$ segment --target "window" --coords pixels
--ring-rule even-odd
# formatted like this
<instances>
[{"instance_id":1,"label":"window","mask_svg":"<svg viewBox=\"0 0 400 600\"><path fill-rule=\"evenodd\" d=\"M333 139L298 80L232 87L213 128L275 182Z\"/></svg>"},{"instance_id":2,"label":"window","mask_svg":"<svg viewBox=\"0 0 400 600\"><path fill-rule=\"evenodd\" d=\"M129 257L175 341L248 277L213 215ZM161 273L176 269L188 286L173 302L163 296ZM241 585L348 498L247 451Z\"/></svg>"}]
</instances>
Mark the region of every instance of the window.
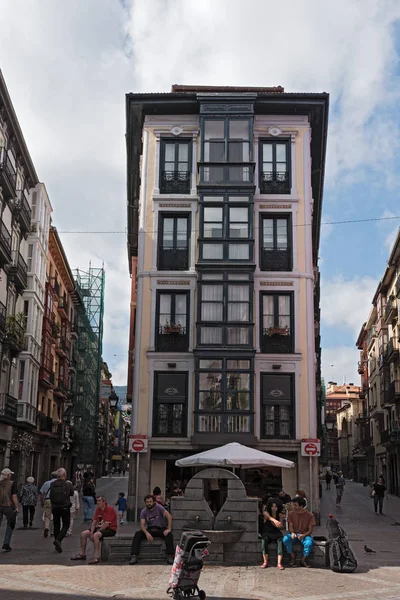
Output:
<instances>
[{"instance_id":1,"label":"window","mask_svg":"<svg viewBox=\"0 0 400 600\"><path fill-rule=\"evenodd\" d=\"M285 140L269 140L260 142L260 192L263 194L289 194L291 189L290 182L290 148L289 141Z\"/></svg>"},{"instance_id":2,"label":"window","mask_svg":"<svg viewBox=\"0 0 400 600\"><path fill-rule=\"evenodd\" d=\"M260 266L261 270L272 271L291 271L292 267L291 228L291 219L289 215L268 215L262 214L260 220Z\"/></svg>"},{"instance_id":3,"label":"window","mask_svg":"<svg viewBox=\"0 0 400 600\"><path fill-rule=\"evenodd\" d=\"M187 433L187 373L161 373L159 372L154 374L154 399L153 422L153 436L157 437L185 437Z\"/></svg>"},{"instance_id":4,"label":"window","mask_svg":"<svg viewBox=\"0 0 400 600\"><path fill-rule=\"evenodd\" d=\"M160 190L161 194L190 194L191 163L191 148L192 142L188 140L163 139L161 146Z\"/></svg>"},{"instance_id":5,"label":"window","mask_svg":"<svg viewBox=\"0 0 400 600\"><path fill-rule=\"evenodd\" d=\"M156 338L156 351L165 352L183 352L188 351L188 310L189 292L157 292L156 321L157 325Z\"/></svg>"},{"instance_id":6,"label":"window","mask_svg":"<svg viewBox=\"0 0 400 600\"><path fill-rule=\"evenodd\" d=\"M251 159L251 119L222 119L204 119L202 129L202 161L200 169L200 180L204 183L251 183L253 179L252 167L249 163Z\"/></svg>"},{"instance_id":7,"label":"window","mask_svg":"<svg viewBox=\"0 0 400 600\"><path fill-rule=\"evenodd\" d=\"M197 337L198 345L207 346L252 346L252 299L253 285L250 273L201 273L199 285L199 304Z\"/></svg>"},{"instance_id":8,"label":"window","mask_svg":"<svg viewBox=\"0 0 400 600\"><path fill-rule=\"evenodd\" d=\"M203 195L200 216L199 261L213 262L218 261L248 261L253 259L253 243L252 210L253 206L250 196L243 196L227 194L219 196Z\"/></svg>"},{"instance_id":9,"label":"window","mask_svg":"<svg viewBox=\"0 0 400 600\"><path fill-rule=\"evenodd\" d=\"M292 374L278 375L265 373L261 375L261 394L262 404L261 411L262 415L261 420L261 429L260 438L287 439L295 439L294 400L294 377Z\"/></svg>"},{"instance_id":10,"label":"window","mask_svg":"<svg viewBox=\"0 0 400 600\"><path fill-rule=\"evenodd\" d=\"M253 433L253 399L252 360L208 359L199 359L196 377L196 394L197 402L196 433Z\"/></svg>"},{"instance_id":11,"label":"window","mask_svg":"<svg viewBox=\"0 0 400 600\"><path fill-rule=\"evenodd\" d=\"M189 214L174 214L160 214L158 245L158 270L187 270L189 267Z\"/></svg>"},{"instance_id":12,"label":"window","mask_svg":"<svg viewBox=\"0 0 400 600\"><path fill-rule=\"evenodd\" d=\"M32 272L32 267L33 249L33 244L29 244L28 247L28 258L27 262L28 268L28 272Z\"/></svg>"},{"instance_id":13,"label":"window","mask_svg":"<svg viewBox=\"0 0 400 600\"><path fill-rule=\"evenodd\" d=\"M20 402L23 398L23 387L25 371L25 361L20 361L19 364L19 374L18 395L18 399Z\"/></svg>"},{"instance_id":14,"label":"window","mask_svg":"<svg viewBox=\"0 0 400 600\"><path fill-rule=\"evenodd\" d=\"M275 293L271 294L261 294L262 325L261 340L261 349L262 353L289 353L293 352L293 294L286 294Z\"/></svg>"}]
</instances>

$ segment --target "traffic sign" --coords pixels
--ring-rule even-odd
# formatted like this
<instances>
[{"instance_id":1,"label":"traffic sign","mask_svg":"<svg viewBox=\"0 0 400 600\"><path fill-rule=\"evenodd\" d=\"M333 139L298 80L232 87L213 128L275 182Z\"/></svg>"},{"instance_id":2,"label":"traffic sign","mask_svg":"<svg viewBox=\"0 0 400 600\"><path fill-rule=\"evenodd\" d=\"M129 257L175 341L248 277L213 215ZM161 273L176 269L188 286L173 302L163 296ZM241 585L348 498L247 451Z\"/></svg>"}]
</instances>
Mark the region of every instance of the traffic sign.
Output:
<instances>
[{"instance_id":1,"label":"traffic sign","mask_svg":"<svg viewBox=\"0 0 400 600\"><path fill-rule=\"evenodd\" d=\"M301 443L301 455L303 456L316 457L320 456L320 440L318 439L303 439Z\"/></svg>"},{"instance_id":2,"label":"traffic sign","mask_svg":"<svg viewBox=\"0 0 400 600\"><path fill-rule=\"evenodd\" d=\"M148 436L146 435L133 434L129 436L129 453L146 453L148 450Z\"/></svg>"}]
</instances>

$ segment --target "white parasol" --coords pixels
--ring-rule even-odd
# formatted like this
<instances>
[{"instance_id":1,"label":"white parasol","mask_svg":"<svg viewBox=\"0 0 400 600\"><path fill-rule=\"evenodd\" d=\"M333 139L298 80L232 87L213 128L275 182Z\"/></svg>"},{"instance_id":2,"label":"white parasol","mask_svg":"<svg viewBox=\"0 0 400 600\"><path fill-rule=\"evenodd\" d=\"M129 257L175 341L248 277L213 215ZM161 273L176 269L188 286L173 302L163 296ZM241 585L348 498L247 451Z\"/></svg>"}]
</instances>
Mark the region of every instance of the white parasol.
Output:
<instances>
[{"instance_id":1,"label":"white parasol","mask_svg":"<svg viewBox=\"0 0 400 600\"><path fill-rule=\"evenodd\" d=\"M176 466L182 467L201 466L238 467L245 469L269 466L273 467L292 468L296 465L291 461L248 447L236 442L232 442L222 446L180 459L175 462Z\"/></svg>"}]
</instances>

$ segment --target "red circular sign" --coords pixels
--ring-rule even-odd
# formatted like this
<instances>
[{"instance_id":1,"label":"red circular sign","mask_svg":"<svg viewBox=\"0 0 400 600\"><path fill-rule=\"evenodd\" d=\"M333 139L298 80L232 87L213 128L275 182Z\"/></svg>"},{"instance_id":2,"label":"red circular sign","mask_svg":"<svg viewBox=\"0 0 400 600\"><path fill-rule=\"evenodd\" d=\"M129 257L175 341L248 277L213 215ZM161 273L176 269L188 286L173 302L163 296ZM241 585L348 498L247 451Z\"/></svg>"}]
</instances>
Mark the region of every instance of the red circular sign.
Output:
<instances>
[{"instance_id":1,"label":"red circular sign","mask_svg":"<svg viewBox=\"0 0 400 600\"><path fill-rule=\"evenodd\" d=\"M142 451L143 450L145 446L143 441L139 439L137 439L133 441L132 446L133 451L138 452Z\"/></svg>"},{"instance_id":2,"label":"red circular sign","mask_svg":"<svg viewBox=\"0 0 400 600\"><path fill-rule=\"evenodd\" d=\"M311 443L307 443L304 448L305 453L311 456L316 455L318 452L317 446L315 444Z\"/></svg>"}]
</instances>

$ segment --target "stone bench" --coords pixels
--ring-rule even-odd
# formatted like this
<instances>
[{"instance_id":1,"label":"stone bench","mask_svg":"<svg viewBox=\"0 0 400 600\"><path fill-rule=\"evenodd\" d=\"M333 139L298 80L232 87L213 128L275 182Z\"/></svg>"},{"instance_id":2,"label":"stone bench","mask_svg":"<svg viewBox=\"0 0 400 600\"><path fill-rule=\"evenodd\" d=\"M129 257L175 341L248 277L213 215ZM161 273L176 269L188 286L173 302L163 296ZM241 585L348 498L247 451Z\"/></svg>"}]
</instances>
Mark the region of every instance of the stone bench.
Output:
<instances>
[{"instance_id":1,"label":"stone bench","mask_svg":"<svg viewBox=\"0 0 400 600\"><path fill-rule=\"evenodd\" d=\"M308 561L311 566L317 568L329 568L329 546L326 538L321 539L321 537L317 536L314 539L314 544L310 555ZM293 540L293 551L295 555L295 562L298 567L300 565L300 561L303 555L303 548L301 542L298 540ZM276 566L277 562L277 546L275 542L268 545L268 561L271 566ZM283 564L287 566L291 558L284 546L283 551ZM260 549L261 547L261 539L260 541ZM260 551L260 558L261 556L261 549Z\"/></svg>"},{"instance_id":2,"label":"stone bench","mask_svg":"<svg viewBox=\"0 0 400 600\"><path fill-rule=\"evenodd\" d=\"M119 534L110 538L105 538L101 543L101 560L113 563L128 563L131 557L131 548L133 537L131 534ZM161 539L155 538L151 544L146 540L142 541L140 548L140 555L137 561L148 562L166 562L166 553L165 542Z\"/></svg>"}]
</instances>

